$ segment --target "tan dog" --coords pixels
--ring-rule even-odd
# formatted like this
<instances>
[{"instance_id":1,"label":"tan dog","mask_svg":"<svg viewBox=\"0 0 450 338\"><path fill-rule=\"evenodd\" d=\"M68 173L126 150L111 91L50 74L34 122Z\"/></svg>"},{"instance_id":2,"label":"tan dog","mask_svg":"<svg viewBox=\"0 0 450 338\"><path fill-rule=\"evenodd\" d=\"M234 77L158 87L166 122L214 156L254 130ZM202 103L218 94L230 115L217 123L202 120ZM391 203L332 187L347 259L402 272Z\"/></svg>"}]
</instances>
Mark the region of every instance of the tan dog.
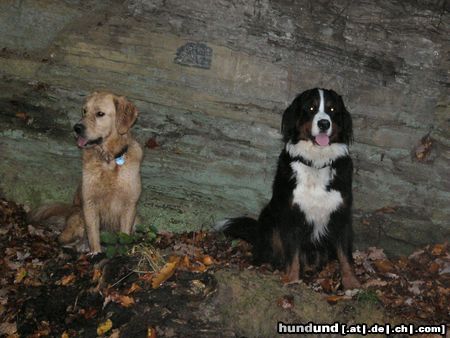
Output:
<instances>
[{"instance_id":1,"label":"tan dog","mask_svg":"<svg viewBox=\"0 0 450 338\"><path fill-rule=\"evenodd\" d=\"M72 205L66 205L58 203L41 207L30 213L30 220L34 222L59 223L64 223L65 227L60 236L60 242L68 243L83 237L86 232L91 252L101 252L100 230L120 231L128 234L132 232L136 216L136 207L141 191L140 169L143 153L141 148L131 135L130 130L136 119L138 114L136 107L124 97L105 92L94 92L87 99L84 107L82 119L74 126L78 146L83 149L83 158L82 184L78 189Z\"/></svg>"}]
</instances>

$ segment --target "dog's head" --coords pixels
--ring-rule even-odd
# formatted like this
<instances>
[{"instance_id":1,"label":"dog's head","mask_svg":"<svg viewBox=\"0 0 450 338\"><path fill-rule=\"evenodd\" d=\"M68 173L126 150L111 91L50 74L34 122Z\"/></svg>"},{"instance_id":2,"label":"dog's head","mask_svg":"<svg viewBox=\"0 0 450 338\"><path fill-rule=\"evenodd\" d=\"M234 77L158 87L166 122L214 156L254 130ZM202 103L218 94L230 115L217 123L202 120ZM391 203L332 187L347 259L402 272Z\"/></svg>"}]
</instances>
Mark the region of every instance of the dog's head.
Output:
<instances>
[{"instance_id":1,"label":"dog's head","mask_svg":"<svg viewBox=\"0 0 450 338\"><path fill-rule=\"evenodd\" d=\"M318 147L326 147L333 143L340 143L349 144L353 141L352 122L351 117L344 104L341 96L332 90L315 88L306 91L298 95L291 104L284 112L282 122L282 132L284 142L290 142L294 145L300 141L310 141L314 145Z\"/></svg>"},{"instance_id":2,"label":"dog's head","mask_svg":"<svg viewBox=\"0 0 450 338\"><path fill-rule=\"evenodd\" d=\"M135 106L123 96L118 96L111 93L103 92L93 92L86 100L83 109L82 119L74 126L78 147L85 148L92 146L101 144L110 137L117 137L126 134L134 123L137 117L138 112Z\"/></svg>"}]
</instances>

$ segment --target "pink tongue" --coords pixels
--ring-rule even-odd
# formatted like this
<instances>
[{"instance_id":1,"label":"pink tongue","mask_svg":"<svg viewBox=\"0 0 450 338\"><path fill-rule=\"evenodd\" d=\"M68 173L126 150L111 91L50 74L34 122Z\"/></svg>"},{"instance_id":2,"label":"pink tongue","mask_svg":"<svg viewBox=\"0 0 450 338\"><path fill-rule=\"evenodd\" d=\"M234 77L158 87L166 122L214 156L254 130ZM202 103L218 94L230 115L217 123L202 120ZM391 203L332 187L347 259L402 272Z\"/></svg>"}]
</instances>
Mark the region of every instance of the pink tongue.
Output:
<instances>
[{"instance_id":1,"label":"pink tongue","mask_svg":"<svg viewBox=\"0 0 450 338\"><path fill-rule=\"evenodd\" d=\"M322 133L321 133L315 137L315 141L321 146L327 146L329 143L329 138L326 134Z\"/></svg>"},{"instance_id":2,"label":"pink tongue","mask_svg":"<svg viewBox=\"0 0 450 338\"><path fill-rule=\"evenodd\" d=\"M83 147L87 144L88 140L84 138L80 137L78 137L77 142L77 143L79 147Z\"/></svg>"}]
</instances>

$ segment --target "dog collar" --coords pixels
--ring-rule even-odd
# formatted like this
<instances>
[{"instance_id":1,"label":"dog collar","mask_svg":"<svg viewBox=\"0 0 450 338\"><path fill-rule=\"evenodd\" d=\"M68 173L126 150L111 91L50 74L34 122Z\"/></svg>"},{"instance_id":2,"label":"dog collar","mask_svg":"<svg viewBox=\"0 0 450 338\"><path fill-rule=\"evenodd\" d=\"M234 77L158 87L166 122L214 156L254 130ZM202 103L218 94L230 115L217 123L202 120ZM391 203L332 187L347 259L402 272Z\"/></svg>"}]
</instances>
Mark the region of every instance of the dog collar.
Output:
<instances>
[{"instance_id":1,"label":"dog collar","mask_svg":"<svg viewBox=\"0 0 450 338\"><path fill-rule=\"evenodd\" d=\"M125 164L125 155L128 149L128 145L126 145L115 157L115 163L119 166L121 166Z\"/></svg>"},{"instance_id":2,"label":"dog collar","mask_svg":"<svg viewBox=\"0 0 450 338\"><path fill-rule=\"evenodd\" d=\"M307 166L317 169L322 169L324 168L332 165L333 161L327 163L319 167L314 166L312 161L306 159L301 156L296 156L291 158L291 162L298 161Z\"/></svg>"}]
</instances>

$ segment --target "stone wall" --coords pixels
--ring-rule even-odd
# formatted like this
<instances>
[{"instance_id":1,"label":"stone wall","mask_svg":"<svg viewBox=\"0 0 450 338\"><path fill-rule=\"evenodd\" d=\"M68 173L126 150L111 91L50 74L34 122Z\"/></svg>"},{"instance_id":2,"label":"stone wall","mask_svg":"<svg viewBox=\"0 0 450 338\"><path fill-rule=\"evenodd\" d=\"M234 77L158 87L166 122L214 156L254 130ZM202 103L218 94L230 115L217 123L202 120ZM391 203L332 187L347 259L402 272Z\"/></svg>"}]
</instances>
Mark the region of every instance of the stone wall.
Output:
<instances>
[{"instance_id":1,"label":"stone wall","mask_svg":"<svg viewBox=\"0 0 450 338\"><path fill-rule=\"evenodd\" d=\"M414 247L431 242L440 242L450 237L450 131L448 63L450 18L446 1L381 0L371 1L217 0L104 0L3 0L0 4L0 152L1 192L8 197L31 206L53 200L70 200L80 177L80 155L71 134L71 125L79 119L82 100L92 89L106 89L128 96L141 110L135 133L142 144L153 138L160 146L146 148L142 174L144 190L140 205L145 221L164 229L185 230L208 226L216 219L243 214L256 215L269 198L274 169L281 144L279 129L282 112L297 93L315 86L332 88L342 94L353 116L356 133L352 152L355 159L355 226L358 246L379 245L394 253L407 253ZM423 137L429 134L428 143L417 151Z\"/></svg>"}]
</instances>

